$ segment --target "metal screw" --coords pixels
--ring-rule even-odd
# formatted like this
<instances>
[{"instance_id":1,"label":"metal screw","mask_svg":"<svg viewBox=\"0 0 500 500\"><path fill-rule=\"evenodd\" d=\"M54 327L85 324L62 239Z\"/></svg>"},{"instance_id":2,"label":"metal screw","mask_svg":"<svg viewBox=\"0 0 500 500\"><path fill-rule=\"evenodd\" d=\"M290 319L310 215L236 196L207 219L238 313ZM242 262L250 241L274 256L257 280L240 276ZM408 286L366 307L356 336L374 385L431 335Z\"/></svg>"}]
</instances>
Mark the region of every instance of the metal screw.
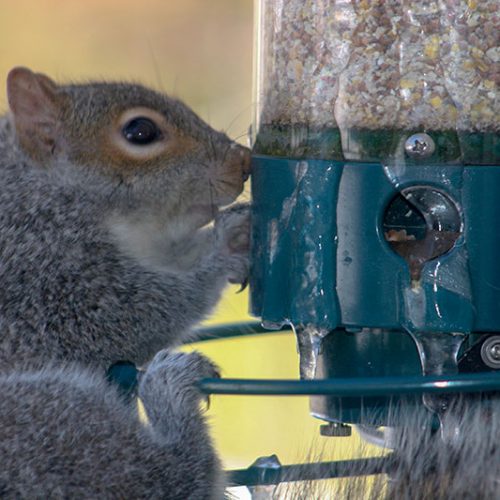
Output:
<instances>
[{"instance_id":1,"label":"metal screw","mask_svg":"<svg viewBox=\"0 0 500 500\"><path fill-rule=\"evenodd\" d=\"M424 158L430 156L435 150L435 145L434 141L428 134L424 133L417 133L412 135L406 140L405 145L405 150L408 156L416 158Z\"/></svg>"},{"instance_id":2,"label":"metal screw","mask_svg":"<svg viewBox=\"0 0 500 500\"><path fill-rule=\"evenodd\" d=\"M335 422L331 422L320 426L320 433L322 436L339 437L346 437L351 436L352 431L351 426L343 423Z\"/></svg>"},{"instance_id":3,"label":"metal screw","mask_svg":"<svg viewBox=\"0 0 500 500\"><path fill-rule=\"evenodd\" d=\"M495 336L491 336L486 340L484 342L481 347L481 357L483 361L488 367L496 369L500 369L500 336L496 335Z\"/></svg>"}]
</instances>

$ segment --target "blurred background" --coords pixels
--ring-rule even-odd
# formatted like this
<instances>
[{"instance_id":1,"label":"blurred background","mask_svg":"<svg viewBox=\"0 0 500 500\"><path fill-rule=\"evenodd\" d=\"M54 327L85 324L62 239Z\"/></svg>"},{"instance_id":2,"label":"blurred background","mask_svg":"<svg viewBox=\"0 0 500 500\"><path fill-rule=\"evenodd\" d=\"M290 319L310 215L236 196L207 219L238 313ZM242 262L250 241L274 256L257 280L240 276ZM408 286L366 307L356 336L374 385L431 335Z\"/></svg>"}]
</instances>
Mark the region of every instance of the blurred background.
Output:
<instances>
[{"instance_id":1,"label":"blurred background","mask_svg":"<svg viewBox=\"0 0 500 500\"><path fill-rule=\"evenodd\" d=\"M16 65L24 65L60 81L79 81L89 79L120 79L138 81L181 98L215 128L225 130L231 137L245 144L252 113L252 63L253 9L252 0L144 0L140 2L128 0L0 0L0 80L4 81L9 70ZM324 438L319 435L320 422L309 417L307 398L281 398L216 396L212 398L209 414L214 438L226 467L244 467L250 465L257 457L277 453L283 464L306 460L311 454L322 453L324 458L346 458L356 441L352 438ZM198 346L219 364L225 377L298 378L298 362L293 335L282 334L212 342ZM247 292L236 294L236 288L229 288L220 307L208 323L221 323L248 320ZM1 85L0 109L6 110L5 86Z\"/></svg>"}]
</instances>

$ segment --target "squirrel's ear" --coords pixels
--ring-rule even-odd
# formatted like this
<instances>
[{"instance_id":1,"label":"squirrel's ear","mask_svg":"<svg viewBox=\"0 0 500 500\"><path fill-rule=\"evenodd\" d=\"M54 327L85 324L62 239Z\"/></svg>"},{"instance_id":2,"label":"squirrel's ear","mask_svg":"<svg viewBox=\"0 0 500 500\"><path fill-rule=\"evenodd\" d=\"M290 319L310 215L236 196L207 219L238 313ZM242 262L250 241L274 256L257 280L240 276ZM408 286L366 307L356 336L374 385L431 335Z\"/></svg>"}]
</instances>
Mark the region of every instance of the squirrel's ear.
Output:
<instances>
[{"instance_id":1,"label":"squirrel's ear","mask_svg":"<svg viewBox=\"0 0 500 500\"><path fill-rule=\"evenodd\" d=\"M35 159L42 159L52 154L55 148L58 134L58 122L60 102L57 93L57 85L45 75L34 73L29 69L21 67L16 67L10 71L7 80L7 93L9 105L12 113L18 137L21 144Z\"/></svg>"}]
</instances>

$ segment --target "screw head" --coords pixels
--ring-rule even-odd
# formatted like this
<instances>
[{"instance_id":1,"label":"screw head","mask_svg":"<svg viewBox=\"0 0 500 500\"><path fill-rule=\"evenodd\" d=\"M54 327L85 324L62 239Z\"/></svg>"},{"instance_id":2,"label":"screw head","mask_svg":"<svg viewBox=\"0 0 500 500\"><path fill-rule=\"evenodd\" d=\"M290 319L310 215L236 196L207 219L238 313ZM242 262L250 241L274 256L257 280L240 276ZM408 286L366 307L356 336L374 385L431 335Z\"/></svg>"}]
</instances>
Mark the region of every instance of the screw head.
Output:
<instances>
[{"instance_id":1,"label":"screw head","mask_svg":"<svg viewBox=\"0 0 500 500\"><path fill-rule=\"evenodd\" d=\"M494 335L485 340L481 347L481 357L483 361L488 367L496 369L500 369L500 335Z\"/></svg>"},{"instance_id":2,"label":"screw head","mask_svg":"<svg viewBox=\"0 0 500 500\"><path fill-rule=\"evenodd\" d=\"M351 436L352 431L351 426L343 423L335 422L331 422L320 426L320 435L325 436L346 437Z\"/></svg>"},{"instance_id":3,"label":"screw head","mask_svg":"<svg viewBox=\"0 0 500 500\"><path fill-rule=\"evenodd\" d=\"M416 133L407 138L404 146L406 151L407 155L413 158L424 158L430 156L435 150L435 145L434 141L428 134L424 133Z\"/></svg>"}]
</instances>

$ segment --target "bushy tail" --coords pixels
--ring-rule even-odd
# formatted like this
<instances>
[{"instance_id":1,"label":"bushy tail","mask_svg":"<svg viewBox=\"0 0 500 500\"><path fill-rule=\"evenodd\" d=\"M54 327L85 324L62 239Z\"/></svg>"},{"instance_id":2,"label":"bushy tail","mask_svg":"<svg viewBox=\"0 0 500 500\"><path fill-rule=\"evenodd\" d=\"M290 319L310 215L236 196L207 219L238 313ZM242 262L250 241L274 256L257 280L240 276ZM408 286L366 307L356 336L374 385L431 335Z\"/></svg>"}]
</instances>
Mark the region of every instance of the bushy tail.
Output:
<instances>
[{"instance_id":1,"label":"bushy tail","mask_svg":"<svg viewBox=\"0 0 500 500\"><path fill-rule=\"evenodd\" d=\"M370 476L358 466L353 466L352 477L317 481L300 481L300 470L289 477L269 494L269 498L291 500L331 499L340 500L416 500L425 499L440 500L495 499L500 497L500 396L458 396L450 401L450 405L443 418L442 424L445 432L441 432L438 419L421 405L409 402L401 403L391 409L385 434L391 436L386 442L386 448L381 450L382 454L390 454L386 473ZM373 456L373 446L361 443L358 450L353 450L356 456ZM307 462L321 461L321 454L310 453ZM364 424L371 420L366 415Z\"/></svg>"}]
</instances>

